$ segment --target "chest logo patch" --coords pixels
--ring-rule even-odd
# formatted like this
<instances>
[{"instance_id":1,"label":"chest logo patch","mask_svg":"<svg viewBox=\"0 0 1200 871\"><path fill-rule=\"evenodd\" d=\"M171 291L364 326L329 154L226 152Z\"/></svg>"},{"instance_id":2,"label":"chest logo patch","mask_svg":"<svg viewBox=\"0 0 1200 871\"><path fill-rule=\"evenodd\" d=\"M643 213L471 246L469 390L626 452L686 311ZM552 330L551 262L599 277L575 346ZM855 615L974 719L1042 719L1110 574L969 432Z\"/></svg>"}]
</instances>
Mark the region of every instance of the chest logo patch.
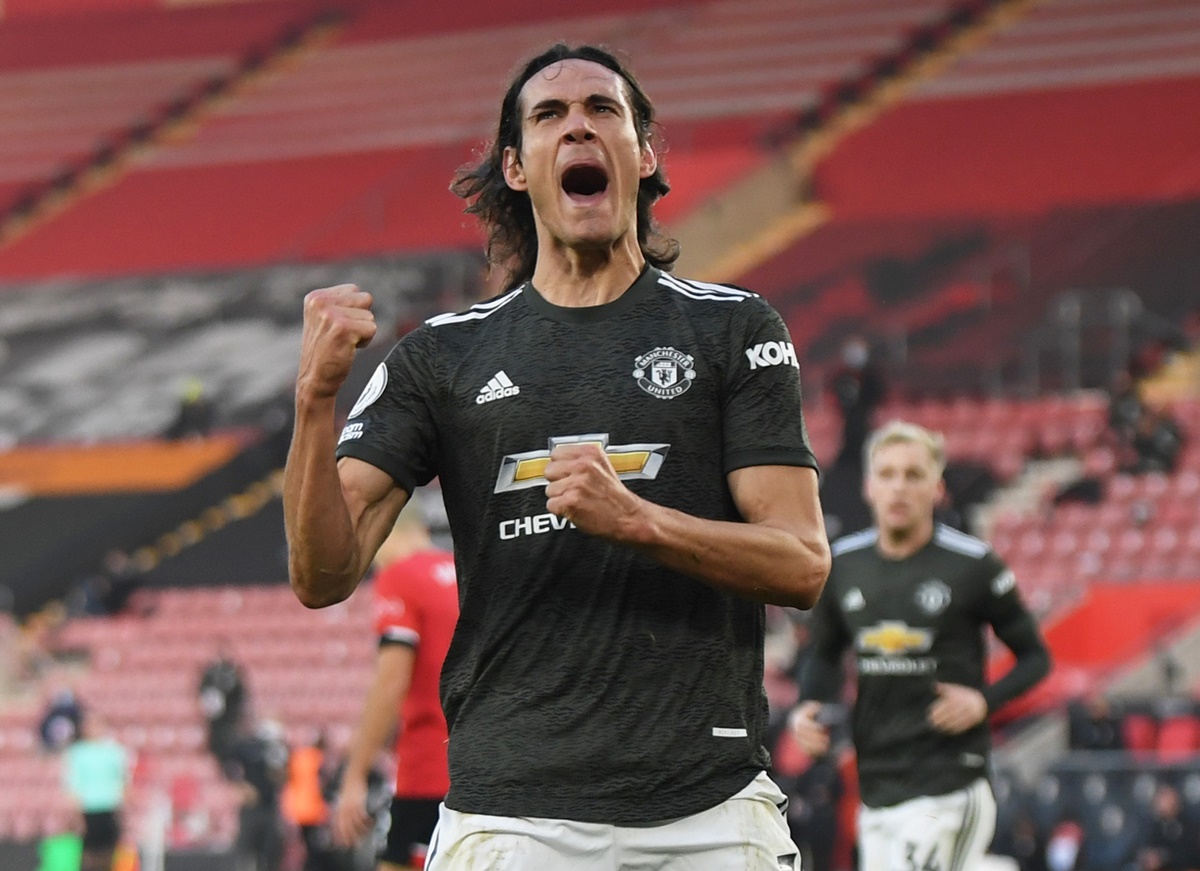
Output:
<instances>
[{"instance_id":1,"label":"chest logo patch","mask_svg":"<svg viewBox=\"0 0 1200 871\"><path fill-rule=\"evenodd\" d=\"M872 626L863 628L858 632L856 647L862 652L880 654L884 656L927 652L932 644L932 633L928 630L909 626L902 621L883 620Z\"/></svg>"},{"instance_id":2,"label":"chest logo patch","mask_svg":"<svg viewBox=\"0 0 1200 871\"><path fill-rule=\"evenodd\" d=\"M672 347L658 347L635 359L635 367L632 374L641 388L651 395L661 399L672 399L686 392L691 386L696 376L694 358Z\"/></svg>"},{"instance_id":3,"label":"chest logo patch","mask_svg":"<svg viewBox=\"0 0 1200 871\"><path fill-rule=\"evenodd\" d=\"M914 594L915 603L925 613L929 615L936 615L944 611L951 601L951 590L941 579L932 578L919 585Z\"/></svg>"},{"instance_id":4,"label":"chest logo patch","mask_svg":"<svg viewBox=\"0 0 1200 871\"><path fill-rule=\"evenodd\" d=\"M544 473L550 461L551 453L558 444L593 443L603 450L620 480L652 480L656 478L670 446L662 443L649 444L610 445L608 433L590 434L549 438L547 450L542 450L510 454L502 458L494 493L508 492L534 487L544 487L549 483Z\"/></svg>"}]
</instances>

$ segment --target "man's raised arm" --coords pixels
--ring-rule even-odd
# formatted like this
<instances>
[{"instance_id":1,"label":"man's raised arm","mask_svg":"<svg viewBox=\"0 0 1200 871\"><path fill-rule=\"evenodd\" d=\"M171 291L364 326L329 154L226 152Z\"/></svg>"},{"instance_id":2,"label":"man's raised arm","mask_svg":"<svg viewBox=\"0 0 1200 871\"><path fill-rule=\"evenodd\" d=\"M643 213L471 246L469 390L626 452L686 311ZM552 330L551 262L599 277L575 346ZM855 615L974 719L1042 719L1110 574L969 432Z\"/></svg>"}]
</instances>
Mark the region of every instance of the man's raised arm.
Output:
<instances>
[{"instance_id":1,"label":"man's raised arm","mask_svg":"<svg viewBox=\"0 0 1200 871\"><path fill-rule=\"evenodd\" d=\"M369 295L352 285L342 285L310 292L305 298L302 346L296 388L296 413L293 436L285 469L283 498L290 581L298 598L306 607L319 608L344 600L353 592L408 496L385 472L355 459L336 460L336 395L350 372L357 350L367 345L377 332Z\"/></svg>"}]
</instances>

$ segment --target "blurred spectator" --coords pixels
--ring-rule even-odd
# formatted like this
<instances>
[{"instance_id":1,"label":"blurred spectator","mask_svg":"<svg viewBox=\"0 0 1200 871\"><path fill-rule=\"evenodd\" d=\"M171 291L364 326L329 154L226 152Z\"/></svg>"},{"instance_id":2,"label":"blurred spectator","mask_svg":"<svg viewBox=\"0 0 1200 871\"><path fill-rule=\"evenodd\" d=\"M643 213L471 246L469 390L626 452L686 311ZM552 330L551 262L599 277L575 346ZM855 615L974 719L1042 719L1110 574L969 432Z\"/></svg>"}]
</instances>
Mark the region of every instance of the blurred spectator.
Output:
<instances>
[{"instance_id":1,"label":"blurred spectator","mask_svg":"<svg viewBox=\"0 0 1200 871\"><path fill-rule=\"evenodd\" d=\"M246 706L246 690L241 668L234 660L227 642L222 640L218 642L217 657L204 668L199 684L198 693L200 708L208 726L208 744L210 751L223 762L230 754L239 737Z\"/></svg>"},{"instance_id":2,"label":"blurred spectator","mask_svg":"<svg viewBox=\"0 0 1200 871\"><path fill-rule=\"evenodd\" d=\"M164 437L172 440L188 437L196 437L201 438L208 435L213 424L214 410L211 402L205 394L202 381L194 376L186 380L182 388L177 414L174 420L163 433Z\"/></svg>"},{"instance_id":3,"label":"blurred spectator","mask_svg":"<svg viewBox=\"0 0 1200 871\"><path fill-rule=\"evenodd\" d=\"M1136 380L1150 376L1162 366L1165 360L1165 348L1160 342L1150 341L1141 344L1135 349L1128 362L1128 368L1132 377Z\"/></svg>"},{"instance_id":4,"label":"blurred spectator","mask_svg":"<svg viewBox=\"0 0 1200 871\"><path fill-rule=\"evenodd\" d=\"M1084 837L1084 831L1081 825L1073 819L1064 819L1057 824L1050 833L1046 848L1046 866L1049 871L1075 871L1082 868Z\"/></svg>"},{"instance_id":5,"label":"blurred spectator","mask_svg":"<svg viewBox=\"0 0 1200 871\"><path fill-rule=\"evenodd\" d=\"M1131 444L1144 411L1144 407L1134 380L1128 371L1121 371L1114 377L1110 393L1108 412L1108 423L1110 431L1119 444L1127 445Z\"/></svg>"},{"instance_id":6,"label":"blurred spectator","mask_svg":"<svg viewBox=\"0 0 1200 871\"><path fill-rule=\"evenodd\" d=\"M239 787L238 831L235 848L238 871L279 871L284 847L280 802L282 790L287 780L289 752L283 741L283 729L277 722L268 719L260 722L253 732L235 743L224 763L225 774Z\"/></svg>"},{"instance_id":7,"label":"blurred spectator","mask_svg":"<svg viewBox=\"0 0 1200 871\"><path fill-rule=\"evenodd\" d=\"M1161 783L1155 792L1152 804L1150 817L1136 857L1137 871L1186 871L1200 867L1200 838L1192 825L1188 825L1183 818L1180 797L1175 788L1169 784Z\"/></svg>"},{"instance_id":8,"label":"blurred spectator","mask_svg":"<svg viewBox=\"0 0 1200 871\"><path fill-rule=\"evenodd\" d=\"M82 705L73 688L64 683L56 683L50 688L45 709L39 725L39 739L44 750L53 754L63 750L82 735L83 712Z\"/></svg>"},{"instance_id":9,"label":"blurred spectator","mask_svg":"<svg viewBox=\"0 0 1200 871\"><path fill-rule=\"evenodd\" d=\"M1113 710L1109 700L1102 694L1097 693L1082 703L1076 702L1072 703L1069 709L1070 732L1069 745L1071 749L1108 751L1125 749L1121 731L1121 719Z\"/></svg>"},{"instance_id":10,"label":"blurred spectator","mask_svg":"<svg viewBox=\"0 0 1200 871\"><path fill-rule=\"evenodd\" d=\"M55 667L55 659L51 652L55 643L55 635L66 619L66 610L58 601L48 604L39 611L27 617L21 625L17 643L16 678L23 682L39 682Z\"/></svg>"},{"instance_id":11,"label":"blurred spectator","mask_svg":"<svg viewBox=\"0 0 1200 871\"><path fill-rule=\"evenodd\" d=\"M282 804L284 816L299 828L305 849L304 871L335 871L339 866L329 826L329 806L326 800L326 789L330 780L329 766L326 757L326 741L323 732L310 744L298 748L291 752L288 764L288 778L283 793Z\"/></svg>"},{"instance_id":12,"label":"blurred spectator","mask_svg":"<svg viewBox=\"0 0 1200 871\"><path fill-rule=\"evenodd\" d=\"M80 871L108 871L112 868L115 852L121 837L120 815L131 770L130 754L108 733L106 725L98 714L90 713L84 719L82 737L67 748L63 758L63 779L67 790L77 803L83 819L83 851Z\"/></svg>"},{"instance_id":13,"label":"blurred spectator","mask_svg":"<svg viewBox=\"0 0 1200 871\"><path fill-rule=\"evenodd\" d=\"M1166 696L1175 696L1180 694L1181 690L1180 684L1183 677L1183 668L1178 659L1169 646L1160 643L1156 646L1155 659L1159 669Z\"/></svg>"},{"instance_id":14,"label":"blurred spectator","mask_svg":"<svg viewBox=\"0 0 1200 871\"><path fill-rule=\"evenodd\" d=\"M1141 399L1136 381L1129 372L1121 372L1114 379L1110 394L1108 418L1110 435L1119 459L1118 465L1125 473L1174 472L1184 441L1183 431L1168 412L1146 406Z\"/></svg>"},{"instance_id":15,"label":"blurred spectator","mask_svg":"<svg viewBox=\"0 0 1200 871\"><path fill-rule=\"evenodd\" d=\"M1087 833L1084 846L1084 867L1089 871L1127 871L1133 861L1137 847L1138 827L1119 804L1106 804L1101 809L1097 821Z\"/></svg>"},{"instance_id":16,"label":"blurred spectator","mask_svg":"<svg viewBox=\"0 0 1200 871\"><path fill-rule=\"evenodd\" d=\"M105 553L101 570L80 580L70 603L70 610L74 615L101 616L116 614L123 610L131 597L143 584L145 578L130 556L122 550L114 549Z\"/></svg>"},{"instance_id":17,"label":"blurred spectator","mask_svg":"<svg viewBox=\"0 0 1200 871\"><path fill-rule=\"evenodd\" d=\"M1027 810L1022 809L1018 811L1008 828L998 828L996 840L993 846L993 852L1010 857L1015 860L1020 871L1048 871L1046 849L1047 845L1034 820Z\"/></svg>"},{"instance_id":18,"label":"blurred spectator","mask_svg":"<svg viewBox=\"0 0 1200 871\"><path fill-rule=\"evenodd\" d=\"M1124 470L1134 473L1146 473L1153 472L1170 473L1174 471L1183 445L1183 434L1177 423L1168 413L1148 409L1142 414L1131 441L1132 455Z\"/></svg>"},{"instance_id":19,"label":"blurred spectator","mask_svg":"<svg viewBox=\"0 0 1200 871\"><path fill-rule=\"evenodd\" d=\"M862 451L872 426L874 411L884 401L886 389L882 372L871 359L870 345L864 337L854 335L845 342L841 350L842 366L833 373L829 383L829 389L837 405L843 420L842 443L834 465L860 469L862 464Z\"/></svg>"}]
</instances>

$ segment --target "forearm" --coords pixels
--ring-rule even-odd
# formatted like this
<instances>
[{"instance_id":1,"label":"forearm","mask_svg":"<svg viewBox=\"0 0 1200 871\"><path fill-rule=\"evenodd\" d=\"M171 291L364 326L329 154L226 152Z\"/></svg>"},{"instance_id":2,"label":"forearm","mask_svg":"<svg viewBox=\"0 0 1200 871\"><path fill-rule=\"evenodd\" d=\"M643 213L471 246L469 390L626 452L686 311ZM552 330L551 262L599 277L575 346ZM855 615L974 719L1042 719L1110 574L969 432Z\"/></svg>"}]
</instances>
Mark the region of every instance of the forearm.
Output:
<instances>
[{"instance_id":1,"label":"forearm","mask_svg":"<svg viewBox=\"0 0 1200 871\"><path fill-rule=\"evenodd\" d=\"M982 691L990 712L994 712L1005 704L1031 689L1049 673L1051 665L1051 656L1034 618L1028 612L1022 611L992 626L998 638L1015 655L1015 662L1011 669L997 681Z\"/></svg>"},{"instance_id":2,"label":"forearm","mask_svg":"<svg viewBox=\"0 0 1200 871\"><path fill-rule=\"evenodd\" d=\"M839 657L831 657L815 649L805 662L799 683L799 699L827 702L836 700L841 692L843 676Z\"/></svg>"},{"instance_id":3,"label":"forearm","mask_svg":"<svg viewBox=\"0 0 1200 871\"><path fill-rule=\"evenodd\" d=\"M396 725L398 701L402 691L395 681L377 674L366 696L362 713L348 752L345 773L345 777L363 780L367 778L376 759Z\"/></svg>"},{"instance_id":4,"label":"forearm","mask_svg":"<svg viewBox=\"0 0 1200 871\"><path fill-rule=\"evenodd\" d=\"M1004 705L1028 691L1044 678L1050 671L1051 662L1048 650L1043 645L1020 654L1011 669L998 680L982 690L989 712L994 712Z\"/></svg>"},{"instance_id":5,"label":"forearm","mask_svg":"<svg viewBox=\"0 0 1200 871\"><path fill-rule=\"evenodd\" d=\"M635 549L668 567L695 577L721 590L758 602L808 609L817 601L829 571L830 559L828 546L823 534L802 538L791 532L762 523L739 523L702 519L642 500L640 510L631 517L626 531L628 543Z\"/></svg>"},{"instance_id":6,"label":"forearm","mask_svg":"<svg viewBox=\"0 0 1200 871\"><path fill-rule=\"evenodd\" d=\"M351 594L365 570L361 563L352 520L346 506L337 469L334 398L312 398L298 389L294 432L285 468L283 498L290 582L299 600L308 608L324 607L343 600Z\"/></svg>"}]
</instances>

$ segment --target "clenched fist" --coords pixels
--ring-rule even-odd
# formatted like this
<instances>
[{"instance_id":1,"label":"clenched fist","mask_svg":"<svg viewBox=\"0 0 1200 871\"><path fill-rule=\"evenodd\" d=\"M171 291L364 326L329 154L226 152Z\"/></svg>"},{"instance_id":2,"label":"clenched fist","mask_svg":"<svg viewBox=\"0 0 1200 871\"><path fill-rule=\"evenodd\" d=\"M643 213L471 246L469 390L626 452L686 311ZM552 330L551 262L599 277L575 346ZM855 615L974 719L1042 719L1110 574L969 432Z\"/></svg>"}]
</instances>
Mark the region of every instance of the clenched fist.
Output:
<instances>
[{"instance_id":1,"label":"clenched fist","mask_svg":"<svg viewBox=\"0 0 1200 871\"><path fill-rule=\"evenodd\" d=\"M330 398L335 396L350 372L357 350L366 346L375 336L377 328L371 308L372 298L370 294L359 290L355 285L340 285L307 293L304 303L304 321L297 391L307 391L313 398Z\"/></svg>"},{"instance_id":2,"label":"clenched fist","mask_svg":"<svg viewBox=\"0 0 1200 871\"><path fill-rule=\"evenodd\" d=\"M568 443L555 446L545 470L547 506L549 512L572 522L584 532L613 540L622 540L625 527L635 518L640 500L622 483L602 447L592 443Z\"/></svg>"}]
</instances>

